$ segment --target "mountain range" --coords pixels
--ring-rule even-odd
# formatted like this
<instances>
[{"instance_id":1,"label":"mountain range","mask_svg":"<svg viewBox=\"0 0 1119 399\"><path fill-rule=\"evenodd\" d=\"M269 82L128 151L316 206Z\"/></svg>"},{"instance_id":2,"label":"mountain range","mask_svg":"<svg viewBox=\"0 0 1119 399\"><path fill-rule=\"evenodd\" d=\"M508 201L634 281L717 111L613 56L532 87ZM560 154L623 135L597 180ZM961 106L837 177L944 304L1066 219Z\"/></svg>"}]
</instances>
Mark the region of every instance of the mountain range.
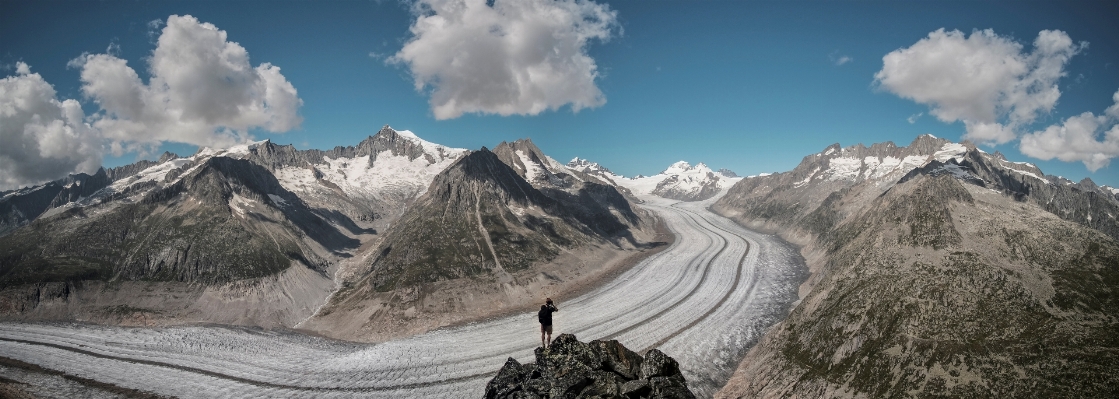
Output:
<instances>
[{"instance_id":1,"label":"mountain range","mask_svg":"<svg viewBox=\"0 0 1119 399\"><path fill-rule=\"evenodd\" d=\"M0 318L10 321L67 320L126 325L213 323L288 328L351 341L383 341L529 309L545 297L570 298L613 277L674 240L661 221L640 205L652 195L679 201L709 201L711 210L754 230L773 233L799 246L811 272L791 313L754 344L717 397L1115 396L1119 299L1119 190L1088 181L1073 182L973 146L924 135L909 144L830 145L787 172L746 177L681 161L652 176L623 177L587 159L556 162L527 138L472 150L445 147L387 126L356 145L325 150L302 150L265 141L160 158L0 193Z\"/></svg>"},{"instance_id":2,"label":"mountain range","mask_svg":"<svg viewBox=\"0 0 1119 399\"><path fill-rule=\"evenodd\" d=\"M635 207L636 200L627 188L558 163L526 139L474 151L441 146L387 126L355 146L321 150L301 150L263 140L222 150L204 148L188 158L166 153L162 158L7 192L0 199L0 315L15 320L68 320L147 325L208 322L299 328L359 341L384 339L523 307L533 296L568 290L573 285L584 285L656 247L657 222L651 214ZM447 298L455 290L488 293ZM433 310L423 304L436 300L445 301Z\"/></svg>"},{"instance_id":3,"label":"mountain range","mask_svg":"<svg viewBox=\"0 0 1119 399\"><path fill-rule=\"evenodd\" d=\"M1119 232L1115 231L1119 204L1112 189L1045 175L1033 165L1008 161L1000 154L986 154L968 143L959 144L925 135L904 148L888 143L840 148L837 144L805 158L793 171L743 180L712 206L713 210L754 229L772 231L800 245L813 275L801 287L801 299L788 318L771 329L748 353L729 382L715 397L887 397L920 395L949 397L1110 396L1115 394L1116 313L1119 309Z\"/></svg>"}]
</instances>

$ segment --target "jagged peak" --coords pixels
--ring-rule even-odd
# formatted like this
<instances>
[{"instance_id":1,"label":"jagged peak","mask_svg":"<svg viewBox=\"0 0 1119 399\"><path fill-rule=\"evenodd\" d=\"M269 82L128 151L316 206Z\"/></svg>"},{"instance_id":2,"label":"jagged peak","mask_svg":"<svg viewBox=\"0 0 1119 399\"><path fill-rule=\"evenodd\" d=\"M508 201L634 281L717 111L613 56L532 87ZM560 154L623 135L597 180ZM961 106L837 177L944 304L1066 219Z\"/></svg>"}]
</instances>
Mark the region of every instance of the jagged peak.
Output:
<instances>
[{"instance_id":1,"label":"jagged peak","mask_svg":"<svg viewBox=\"0 0 1119 399\"><path fill-rule=\"evenodd\" d=\"M166 161L180 158L180 156L174 153L168 152L170 151L166 151L158 158L157 162L160 163L166 162Z\"/></svg>"},{"instance_id":2,"label":"jagged peak","mask_svg":"<svg viewBox=\"0 0 1119 399\"><path fill-rule=\"evenodd\" d=\"M907 147L911 151L916 151L919 153L934 149L938 149L947 143L951 143L951 141L934 136L930 134L923 134L915 138Z\"/></svg>"},{"instance_id":3,"label":"jagged peak","mask_svg":"<svg viewBox=\"0 0 1119 399\"><path fill-rule=\"evenodd\" d=\"M530 138L522 138L511 142L502 141L498 146L494 148L494 151L500 151L506 147L512 151L521 151L527 153L534 154L541 159L544 155L543 152L538 148Z\"/></svg>"}]
</instances>

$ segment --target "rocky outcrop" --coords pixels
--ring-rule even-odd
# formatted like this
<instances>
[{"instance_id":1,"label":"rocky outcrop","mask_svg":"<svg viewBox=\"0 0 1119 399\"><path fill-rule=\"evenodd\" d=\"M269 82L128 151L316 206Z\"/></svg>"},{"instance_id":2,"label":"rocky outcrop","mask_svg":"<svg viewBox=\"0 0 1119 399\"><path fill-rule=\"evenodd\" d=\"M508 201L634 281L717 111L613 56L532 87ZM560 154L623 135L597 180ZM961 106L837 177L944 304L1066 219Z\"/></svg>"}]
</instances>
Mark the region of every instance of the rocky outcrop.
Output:
<instances>
[{"instance_id":1,"label":"rocky outcrop","mask_svg":"<svg viewBox=\"0 0 1119 399\"><path fill-rule=\"evenodd\" d=\"M656 349L651 350L643 357L628 349L617 341L593 341L585 343L579 341L572 334L560 334L548 349L536 348L535 363L523 365L510 357L504 366L486 386L486 399L525 398L694 398L675 360Z\"/></svg>"}]
</instances>

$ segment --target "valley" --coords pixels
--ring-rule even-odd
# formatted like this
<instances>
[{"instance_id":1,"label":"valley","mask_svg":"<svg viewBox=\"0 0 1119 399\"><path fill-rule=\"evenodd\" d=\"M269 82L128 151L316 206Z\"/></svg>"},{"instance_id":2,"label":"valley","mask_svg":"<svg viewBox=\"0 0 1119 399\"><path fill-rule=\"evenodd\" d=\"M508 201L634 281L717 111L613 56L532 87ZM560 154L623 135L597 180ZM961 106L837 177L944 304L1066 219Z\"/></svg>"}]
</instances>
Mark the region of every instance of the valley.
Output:
<instances>
[{"instance_id":1,"label":"valley","mask_svg":"<svg viewBox=\"0 0 1119 399\"><path fill-rule=\"evenodd\" d=\"M532 311L478 322L376 344L358 344L275 330L211 326L132 328L61 323L30 324L0 323L0 350L6 357L68 374L132 389L169 396L214 397L245 396L302 397L310 393L320 397L404 397L481 396L485 383L509 356L526 361L539 344L538 327ZM754 233L704 209L711 201L684 203L649 196L644 207L656 213L678 238L669 248L642 261L613 280L577 297L558 303L561 311L555 314L557 333L572 333L584 340L614 338L641 352L656 347L677 357L693 391L710 397L729 377L745 350L788 312L807 270L796 249L771 235ZM19 378L11 368L2 367L0 377Z\"/></svg>"}]
</instances>

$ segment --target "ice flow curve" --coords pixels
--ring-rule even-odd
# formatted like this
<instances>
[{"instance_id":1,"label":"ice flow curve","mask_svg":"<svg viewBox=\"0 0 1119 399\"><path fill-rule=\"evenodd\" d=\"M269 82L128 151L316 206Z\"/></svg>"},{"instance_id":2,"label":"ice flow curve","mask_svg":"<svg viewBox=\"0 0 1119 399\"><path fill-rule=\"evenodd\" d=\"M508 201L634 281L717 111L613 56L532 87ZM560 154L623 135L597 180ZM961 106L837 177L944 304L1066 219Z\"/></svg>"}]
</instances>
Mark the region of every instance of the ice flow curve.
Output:
<instances>
[{"instance_id":1,"label":"ice flow curve","mask_svg":"<svg viewBox=\"0 0 1119 399\"><path fill-rule=\"evenodd\" d=\"M370 345L334 341L289 333L218 327L126 328L88 325L0 323L0 355L81 377L169 396L188 397L308 397L481 397L485 384L509 356L530 363L539 340L534 314L526 314L435 331L405 339ZM554 315L558 333L573 333L582 340L615 339L640 352L656 347L677 359L693 390L702 397L710 397L729 377L747 349L773 324L785 317L805 273L803 261L792 247L773 236L751 232L705 209L714 199L692 204L647 197L645 207L657 213L678 238L669 248L649 258L608 283L584 295L560 304L562 311Z\"/></svg>"}]
</instances>

